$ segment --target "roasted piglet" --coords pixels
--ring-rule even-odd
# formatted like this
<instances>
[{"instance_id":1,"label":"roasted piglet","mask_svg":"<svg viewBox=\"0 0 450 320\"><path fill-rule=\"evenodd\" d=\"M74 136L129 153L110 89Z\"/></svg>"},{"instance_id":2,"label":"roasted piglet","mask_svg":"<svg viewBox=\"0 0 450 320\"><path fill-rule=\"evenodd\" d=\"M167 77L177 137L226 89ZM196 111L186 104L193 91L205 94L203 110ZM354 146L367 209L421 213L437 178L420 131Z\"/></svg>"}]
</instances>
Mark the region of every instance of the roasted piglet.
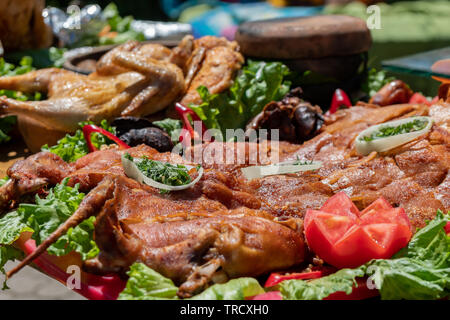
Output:
<instances>
[{"instance_id":1,"label":"roasted piglet","mask_svg":"<svg viewBox=\"0 0 450 320\"><path fill-rule=\"evenodd\" d=\"M20 266L10 272L10 276L23 265L31 261L68 230L90 216L97 215L95 239L102 253L94 260L86 261L84 266L87 271L101 274L115 272L124 273L133 262L142 262L181 285L179 291L180 297L188 297L202 290L213 281L220 281L239 276L256 276L277 269L290 267L303 261L305 253L301 219L293 218L277 219L264 211L249 209L238 202L230 203L228 198L222 197L210 174L191 190L161 196L158 190L141 184L124 176L123 171L120 167L120 150L109 150L97 152L100 158L81 159L68 173L71 183L80 183L82 189L91 189L73 216L57 230L31 255L24 260ZM127 150L135 156L144 155L161 160L170 158L174 162L183 162L182 158L169 154L161 154L148 147L142 146ZM32 165L35 161L29 158L19 163L24 167L28 164ZM48 152L42 152L38 158L54 158ZM10 181L21 182L23 178L18 177ZM212 199L205 194L215 194L216 198ZM48 176L50 172L43 172L43 176Z\"/></svg>"},{"instance_id":2,"label":"roasted piglet","mask_svg":"<svg viewBox=\"0 0 450 320\"><path fill-rule=\"evenodd\" d=\"M382 195L392 206L404 208L414 228L423 226L440 210L450 210L450 105L442 102L430 106L409 104L379 107L370 104L354 106L325 117L325 123L318 135L301 145L281 142L277 145L236 142L214 142L197 145L186 151L185 159L174 153L162 153L143 145L125 150L135 157L143 157L173 163L201 163L205 171L200 181L189 189L163 194L157 190L127 178L120 161L124 150L112 149L93 152L69 165L46 151L18 162L7 171L12 180L0 188L3 212L14 206L17 199L47 184L52 185L67 177L71 185L78 184L87 195L74 215L16 268L10 271L10 276L41 253L70 227L92 215L96 216L95 239L101 251L97 259L84 262L86 270L97 273L124 272L132 262L140 261L180 283L179 296L186 297L194 294L212 282L221 282L227 278L247 275L256 276L275 269L288 268L300 263L307 257L302 232L302 219L307 209L318 209L334 194L344 190L361 210ZM373 125L414 115L430 116L434 123L429 132L403 145L382 153L373 152L365 157L355 153L355 138L363 130ZM323 166L315 171L269 176L247 181L239 169L256 163L251 161L256 145L258 153L256 164L266 164L271 161L270 155L277 154L280 161L291 160L309 160L322 161ZM227 158L232 153L234 161Z\"/></svg>"}]
</instances>

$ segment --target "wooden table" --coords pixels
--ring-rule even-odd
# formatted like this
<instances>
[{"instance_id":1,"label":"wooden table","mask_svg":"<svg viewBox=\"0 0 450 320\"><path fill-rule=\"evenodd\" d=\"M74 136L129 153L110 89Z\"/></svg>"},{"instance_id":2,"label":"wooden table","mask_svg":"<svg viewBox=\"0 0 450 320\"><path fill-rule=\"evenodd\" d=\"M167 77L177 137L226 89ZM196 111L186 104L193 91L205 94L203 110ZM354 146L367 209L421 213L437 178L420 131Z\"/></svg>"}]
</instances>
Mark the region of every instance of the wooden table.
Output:
<instances>
[{"instance_id":1,"label":"wooden table","mask_svg":"<svg viewBox=\"0 0 450 320\"><path fill-rule=\"evenodd\" d=\"M5 144L0 145L0 178L6 177L6 172L9 167L17 160L25 158L31 154L27 148L25 144L21 138L16 136L11 139L11 141Z\"/></svg>"}]
</instances>

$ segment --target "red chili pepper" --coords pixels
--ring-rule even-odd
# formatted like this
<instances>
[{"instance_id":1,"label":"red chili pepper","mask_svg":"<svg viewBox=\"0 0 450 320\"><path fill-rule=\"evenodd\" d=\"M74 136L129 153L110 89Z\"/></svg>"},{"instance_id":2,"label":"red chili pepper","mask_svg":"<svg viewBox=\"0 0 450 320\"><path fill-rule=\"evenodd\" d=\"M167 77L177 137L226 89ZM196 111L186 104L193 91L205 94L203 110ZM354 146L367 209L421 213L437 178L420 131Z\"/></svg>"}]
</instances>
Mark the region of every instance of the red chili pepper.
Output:
<instances>
[{"instance_id":1,"label":"red chili pepper","mask_svg":"<svg viewBox=\"0 0 450 320\"><path fill-rule=\"evenodd\" d=\"M336 112L342 107L346 107L348 108L352 106L352 104L348 96L343 90L339 88L335 90L330 108L327 114L332 114Z\"/></svg>"},{"instance_id":2,"label":"red chili pepper","mask_svg":"<svg viewBox=\"0 0 450 320\"><path fill-rule=\"evenodd\" d=\"M352 292L349 295L342 291L336 292L323 299L326 300L361 300L370 298L375 297L379 295L379 291L376 289L369 289L367 285L367 278L357 278L357 287L353 286Z\"/></svg>"},{"instance_id":3,"label":"red chili pepper","mask_svg":"<svg viewBox=\"0 0 450 320\"><path fill-rule=\"evenodd\" d=\"M294 273L283 275L279 273L272 273L267 280L264 286L265 287L271 287L276 285L282 282L282 281L294 279L300 280L315 279L319 278L325 275L324 272L320 271L311 271L313 272L295 273Z\"/></svg>"},{"instance_id":4,"label":"red chili pepper","mask_svg":"<svg viewBox=\"0 0 450 320\"><path fill-rule=\"evenodd\" d=\"M192 139L196 140L200 140L204 135L207 129L203 122L197 114L191 109L180 103L176 103L175 108L178 113L182 119L183 123L183 127L179 137L179 141L186 147L191 145L191 141ZM201 124L201 133L195 131L191 124L191 120L189 119L189 115L194 122L199 121Z\"/></svg>"},{"instance_id":5,"label":"red chili pepper","mask_svg":"<svg viewBox=\"0 0 450 320\"><path fill-rule=\"evenodd\" d=\"M121 140L116 136L104 129L94 125L86 125L82 127L83 133L83 134L88 146L89 151L92 152L99 150L92 144L91 137L92 133L99 133L104 135L108 138L116 143L122 149L127 149L131 147Z\"/></svg>"}]
</instances>

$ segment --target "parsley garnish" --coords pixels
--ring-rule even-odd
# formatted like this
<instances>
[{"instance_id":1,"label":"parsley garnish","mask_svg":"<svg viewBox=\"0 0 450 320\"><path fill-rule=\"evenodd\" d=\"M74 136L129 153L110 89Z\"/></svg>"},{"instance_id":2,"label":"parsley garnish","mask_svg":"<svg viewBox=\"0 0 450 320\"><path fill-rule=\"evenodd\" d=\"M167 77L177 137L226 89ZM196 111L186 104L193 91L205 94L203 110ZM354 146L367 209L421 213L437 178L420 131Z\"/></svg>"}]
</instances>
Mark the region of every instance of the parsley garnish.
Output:
<instances>
[{"instance_id":1,"label":"parsley garnish","mask_svg":"<svg viewBox=\"0 0 450 320\"><path fill-rule=\"evenodd\" d=\"M163 184L173 186L179 186L189 184L192 180L189 174L189 170L186 166L179 164L174 165L169 163L166 163L155 160L150 159L144 156L139 162L134 162L140 171L147 177L156 181ZM125 158L133 162L133 158L130 154L126 153ZM170 191L161 189L161 193L166 193Z\"/></svg>"},{"instance_id":2,"label":"parsley garnish","mask_svg":"<svg viewBox=\"0 0 450 320\"><path fill-rule=\"evenodd\" d=\"M364 141L373 141L373 140L392 136L397 135L413 132L422 130L427 126L428 122L427 120L416 119L414 120L394 127L390 126L383 127L374 132L367 136L359 138Z\"/></svg>"}]
</instances>

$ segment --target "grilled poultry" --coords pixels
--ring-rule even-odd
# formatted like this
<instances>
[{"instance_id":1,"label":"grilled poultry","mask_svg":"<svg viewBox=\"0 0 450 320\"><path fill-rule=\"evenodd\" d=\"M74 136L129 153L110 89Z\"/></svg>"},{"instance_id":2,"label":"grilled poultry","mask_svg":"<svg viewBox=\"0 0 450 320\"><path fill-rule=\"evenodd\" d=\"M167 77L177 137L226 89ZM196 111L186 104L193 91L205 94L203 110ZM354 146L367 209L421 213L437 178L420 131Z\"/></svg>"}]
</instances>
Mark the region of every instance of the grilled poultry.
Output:
<instances>
[{"instance_id":1,"label":"grilled poultry","mask_svg":"<svg viewBox=\"0 0 450 320\"><path fill-rule=\"evenodd\" d=\"M69 165L54 155L44 152L18 162L8 170L9 182L0 188L1 204L3 212L22 195L34 192L45 184L52 185L66 177L70 178L70 184L80 183L80 189L88 193L76 213L19 266L10 271L11 275L40 254L70 227L74 226L88 216L96 215L95 239L101 251L97 259L86 261L84 267L91 272L123 272L136 260L144 263L181 284L179 295L187 298L213 281L245 275L256 276L274 269L287 268L303 262L305 249L302 231L302 218L306 210L320 208L329 197L341 191L346 192L361 210L381 195L393 205L403 207L409 216L414 227L422 227L437 211L450 209L450 142L449 138L450 118L450 105L442 102L429 107L420 105L396 105L381 108L373 105L361 105L339 111L325 119L326 123L319 135L300 146L282 141L276 148L270 146L259 149L259 163L264 163L271 153L278 153L280 161L292 159L322 160L324 165L317 171L265 177L247 181L238 169L248 165L251 154L251 143L212 143L195 146L187 152L187 157L200 151L202 166L206 169L202 179L190 189L162 195L152 188L126 178L120 159L122 151L115 149L94 152ZM408 143L384 153L359 156L355 153L354 141L358 133L372 125L412 115L427 115L433 118L434 124L430 132ZM126 150L134 157L147 156L151 159L175 163L185 163L190 159L169 153L160 153L148 147L142 146ZM238 150L245 153L245 161L228 163L216 155L225 155Z\"/></svg>"},{"instance_id":2,"label":"grilled poultry","mask_svg":"<svg viewBox=\"0 0 450 320\"><path fill-rule=\"evenodd\" d=\"M206 86L211 94L219 93L227 89L231 86L236 73L241 67L244 62L244 58L239 52L239 48L236 42L229 42L224 38L220 38L209 36L194 40L192 45L184 44L185 47L192 48L192 53L185 65L186 89L186 93L180 102L186 105L193 104L201 104L202 101L197 91L198 86Z\"/></svg>"},{"instance_id":3,"label":"grilled poultry","mask_svg":"<svg viewBox=\"0 0 450 320\"><path fill-rule=\"evenodd\" d=\"M175 100L184 91L184 78L180 68L171 63L150 58L145 58L133 52L122 51L112 58L111 68L115 71L118 67L126 69L126 72L119 73L112 75L104 75L100 72L95 72L87 76L60 69L42 69L18 76L0 78L0 88L28 92L38 91L47 93L49 100L21 102L4 97L0 97L0 103L3 113L14 114L24 117L30 117L50 128L68 132L76 131L78 122L88 120L98 122L104 119L110 119L122 115L130 115L139 116L153 113L159 111ZM107 73L108 68L104 65L100 71Z\"/></svg>"},{"instance_id":4,"label":"grilled poultry","mask_svg":"<svg viewBox=\"0 0 450 320\"><path fill-rule=\"evenodd\" d=\"M237 51L237 45L221 38L205 37L194 41L191 36L187 36L173 51L159 44L141 44L135 41L128 42L108 52L98 61L95 72L87 76L56 68L42 69L18 76L0 77L0 89L16 90L29 93L38 91L47 94L48 99L43 101L29 101L21 102L0 96L0 114L15 114L23 118L29 118L47 128L63 132L75 132L80 121L91 120L98 123L103 119L109 120L119 116L145 116L160 111L184 96L182 101L186 103L197 102L199 97L192 98L197 87L205 84L213 94L227 89L231 84L232 78L243 62L243 57Z\"/></svg>"}]
</instances>

